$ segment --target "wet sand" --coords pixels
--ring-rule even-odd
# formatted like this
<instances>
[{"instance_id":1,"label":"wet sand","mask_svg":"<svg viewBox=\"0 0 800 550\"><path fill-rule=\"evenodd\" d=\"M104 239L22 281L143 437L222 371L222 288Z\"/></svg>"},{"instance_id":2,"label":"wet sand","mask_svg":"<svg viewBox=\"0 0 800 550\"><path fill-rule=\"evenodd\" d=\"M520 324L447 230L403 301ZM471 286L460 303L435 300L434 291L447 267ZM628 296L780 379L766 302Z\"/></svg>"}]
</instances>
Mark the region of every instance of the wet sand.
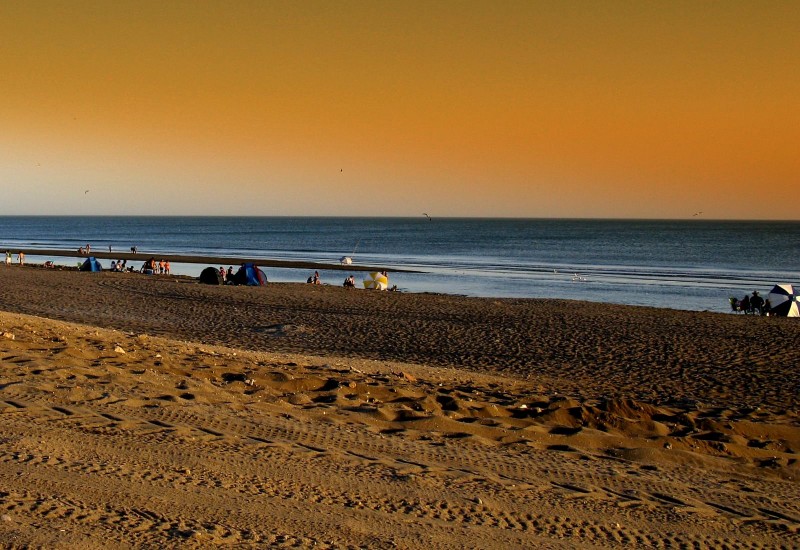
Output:
<instances>
[{"instance_id":1,"label":"wet sand","mask_svg":"<svg viewBox=\"0 0 800 550\"><path fill-rule=\"evenodd\" d=\"M0 537L2 546L93 547L161 546L202 547L217 545L353 548L666 547L794 548L800 544L798 382L800 326L796 319L750 317L565 301L496 299L367 291L299 284L271 284L264 287L205 286L184 278L1 266L0 277L0 355L2 359Z\"/></svg>"}]
</instances>

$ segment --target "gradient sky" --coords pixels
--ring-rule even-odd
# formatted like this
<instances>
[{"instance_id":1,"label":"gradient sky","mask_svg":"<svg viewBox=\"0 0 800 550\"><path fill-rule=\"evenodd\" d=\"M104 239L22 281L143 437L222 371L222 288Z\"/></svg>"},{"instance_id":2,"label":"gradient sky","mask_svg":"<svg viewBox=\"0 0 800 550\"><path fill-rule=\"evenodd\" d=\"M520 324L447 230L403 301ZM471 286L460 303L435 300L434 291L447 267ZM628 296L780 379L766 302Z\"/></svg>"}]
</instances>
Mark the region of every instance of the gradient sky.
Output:
<instances>
[{"instance_id":1,"label":"gradient sky","mask_svg":"<svg viewBox=\"0 0 800 550\"><path fill-rule=\"evenodd\" d=\"M363 1L56 1L10 0L0 2L0 214L140 214L416 216L425 211L435 216L690 218L697 212L710 219L799 219L800 129L800 2L711 2Z\"/></svg>"}]
</instances>

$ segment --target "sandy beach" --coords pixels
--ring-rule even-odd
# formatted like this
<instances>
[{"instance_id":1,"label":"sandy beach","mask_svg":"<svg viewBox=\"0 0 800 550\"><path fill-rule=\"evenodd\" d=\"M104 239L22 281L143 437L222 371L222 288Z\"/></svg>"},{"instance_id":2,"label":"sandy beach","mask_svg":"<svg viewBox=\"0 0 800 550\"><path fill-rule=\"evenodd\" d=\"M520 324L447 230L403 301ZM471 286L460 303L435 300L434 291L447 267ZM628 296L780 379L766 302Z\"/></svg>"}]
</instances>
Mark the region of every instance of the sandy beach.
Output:
<instances>
[{"instance_id":1,"label":"sandy beach","mask_svg":"<svg viewBox=\"0 0 800 550\"><path fill-rule=\"evenodd\" d=\"M370 291L300 284L271 284L264 287L205 286L187 278L14 266L0 266L0 413L0 546L13 548L252 547L383 548L794 548L800 546L800 348L798 319L742 316L554 300L496 299Z\"/></svg>"}]
</instances>

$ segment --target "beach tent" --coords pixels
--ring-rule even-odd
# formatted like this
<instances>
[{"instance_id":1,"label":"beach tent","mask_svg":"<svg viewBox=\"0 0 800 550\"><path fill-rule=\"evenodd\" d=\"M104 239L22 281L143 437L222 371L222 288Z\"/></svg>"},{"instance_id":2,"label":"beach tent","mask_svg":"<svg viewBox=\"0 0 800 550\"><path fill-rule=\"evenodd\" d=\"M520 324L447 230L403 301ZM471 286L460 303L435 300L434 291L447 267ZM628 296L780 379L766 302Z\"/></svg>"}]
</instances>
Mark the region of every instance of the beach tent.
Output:
<instances>
[{"instance_id":1,"label":"beach tent","mask_svg":"<svg viewBox=\"0 0 800 550\"><path fill-rule=\"evenodd\" d=\"M267 285L267 278L264 272L252 263L244 263L239 269L233 278L235 284L240 285L248 285L250 286Z\"/></svg>"},{"instance_id":2,"label":"beach tent","mask_svg":"<svg viewBox=\"0 0 800 550\"><path fill-rule=\"evenodd\" d=\"M388 277L378 272L371 272L368 277L363 282L366 289L386 290L388 287Z\"/></svg>"},{"instance_id":3,"label":"beach tent","mask_svg":"<svg viewBox=\"0 0 800 550\"><path fill-rule=\"evenodd\" d=\"M218 269L214 267L206 267L201 273L199 278L200 282L204 284L221 285L223 282L222 278L219 273Z\"/></svg>"},{"instance_id":4,"label":"beach tent","mask_svg":"<svg viewBox=\"0 0 800 550\"><path fill-rule=\"evenodd\" d=\"M85 261L79 268L80 271L86 271L97 272L102 271L102 267L100 263L96 259L95 257L88 257Z\"/></svg>"},{"instance_id":5,"label":"beach tent","mask_svg":"<svg viewBox=\"0 0 800 550\"><path fill-rule=\"evenodd\" d=\"M800 289L788 284L780 284L774 286L766 298L770 303L770 315L793 317L800 317Z\"/></svg>"}]
</instances>

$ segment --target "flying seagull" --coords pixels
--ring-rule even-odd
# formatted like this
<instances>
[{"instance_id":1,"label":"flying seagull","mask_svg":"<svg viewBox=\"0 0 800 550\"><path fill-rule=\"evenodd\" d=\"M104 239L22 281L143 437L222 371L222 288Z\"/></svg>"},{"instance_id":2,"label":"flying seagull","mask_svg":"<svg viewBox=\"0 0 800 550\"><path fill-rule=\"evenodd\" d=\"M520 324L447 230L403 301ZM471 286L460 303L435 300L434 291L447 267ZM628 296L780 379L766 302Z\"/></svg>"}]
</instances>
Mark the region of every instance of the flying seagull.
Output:
<instances>
[{"instance_id":1,"label":"flying seagull","mask_svg":"<svg viewBox=\"0 0 800 550\"><path fill-rule=\"evenodd\" d=\"M85 190L84 194L88 194L89 190L87 190L89 189Z\"/></svg>"},{"instance_id":2,"label":"flying seagull","mask_svg":"<svg viewBox=\"0 0 800 550\"><path fill-rule=\"evenodd\" d=\"M423 215L427 217L428 221L431 221L431 217L426 213L423 213Z\"/></svg>"},{"instance_id":3,"label":"flying seagull","mask_svg":"<svg viewBox=\"0 0 800 550\"><path fill-rule=\"evenodd\" d=\"M699 211L693 214L694 217L701 215L702 215L703 212L701 211Z\"/></svg>"}]
</instances>

